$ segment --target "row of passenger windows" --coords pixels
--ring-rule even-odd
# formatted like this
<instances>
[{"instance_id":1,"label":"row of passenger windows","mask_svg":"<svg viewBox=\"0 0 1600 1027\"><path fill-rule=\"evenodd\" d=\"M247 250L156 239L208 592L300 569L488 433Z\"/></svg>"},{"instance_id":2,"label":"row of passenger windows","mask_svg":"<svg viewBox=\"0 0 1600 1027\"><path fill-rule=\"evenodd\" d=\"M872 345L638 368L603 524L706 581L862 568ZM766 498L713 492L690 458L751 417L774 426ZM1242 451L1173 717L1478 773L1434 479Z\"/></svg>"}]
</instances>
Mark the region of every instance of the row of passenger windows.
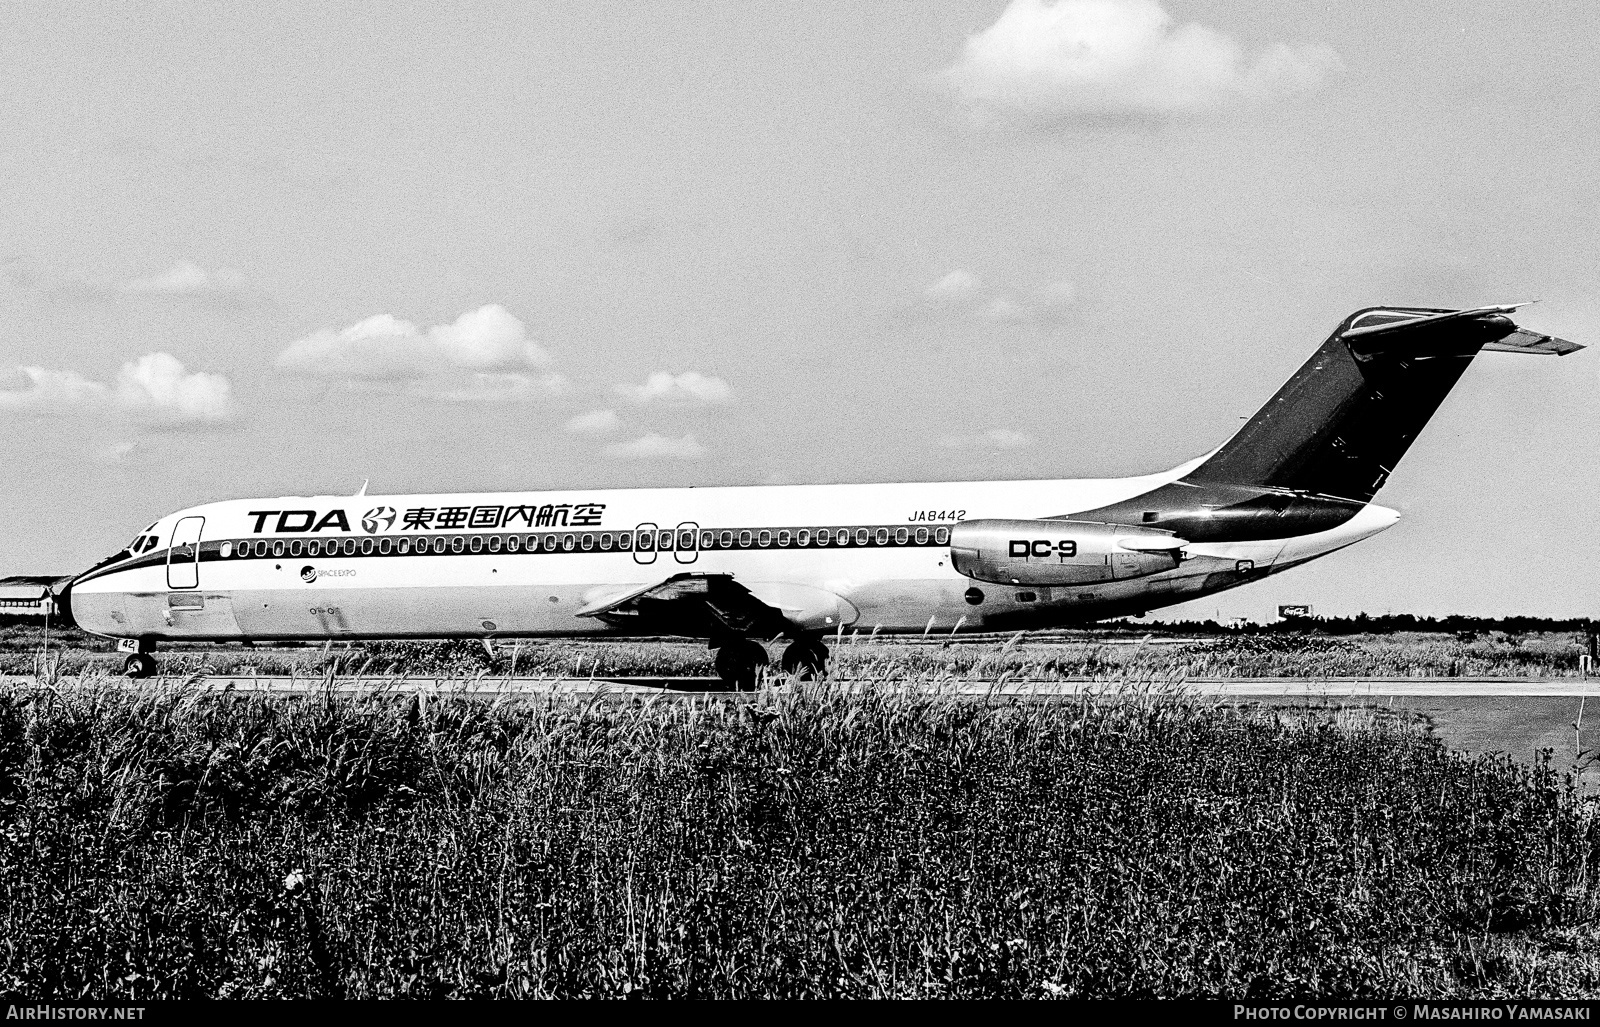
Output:
<instances>
[{"instance_id":1,"label":"row of passenger windows","mask_svg":"<svg viewBox=\"0 0 1600 1027\"><path fill-rule=\"evenodd\" d=\"M850 546L944 545L948 542L949 528L911 527L787 529L663 529L658 531L431 537L396 537L292 540L262 539L221 543L218 552L222 558L302 556L409 555L456 553L489 553L657 550L661 551Z\"/></svg>"}]
</instances>

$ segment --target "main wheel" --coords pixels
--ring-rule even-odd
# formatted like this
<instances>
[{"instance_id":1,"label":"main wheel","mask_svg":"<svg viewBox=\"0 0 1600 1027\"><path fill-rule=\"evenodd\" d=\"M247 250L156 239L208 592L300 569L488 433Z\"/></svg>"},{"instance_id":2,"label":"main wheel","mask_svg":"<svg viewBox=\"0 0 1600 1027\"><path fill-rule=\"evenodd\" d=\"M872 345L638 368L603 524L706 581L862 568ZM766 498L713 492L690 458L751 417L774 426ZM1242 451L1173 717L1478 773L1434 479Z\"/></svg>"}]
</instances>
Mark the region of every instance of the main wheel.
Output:
<instances>
[{"instance_id":1,"label":"main wheel","mask_svg":"<svg viewBox=\"0 0 1600 1027\"><path fill-rule=\"evenodd\" d=\"M156 671L157 665L153 656L146 653L136 653L129 655L125 662L123 672L127 677L135 679L147 678Z\"/></svg>"},{"instance_id":2,"label":"main wheel","mask_svg":"<svg viewBox=\"0 0 1600 1027\"><path fill-rule=\"evenodd\" d=\"M780 666L784 673L803 679L821 678L826 672L830 655L826 645L816 639L799 639L789 645L782 654Z\"/></svg>"},{"instance_id":3,"label":"main wheel","mask_svg":"<svg viewBox=\"0 0 1600 1027\"><path fill-rule=\"evenodd\" d=\"M718 675L731 689L743 691L754 689L761 668L768 664L768 656L764 647L750 639L731 639L719 648L715 663Z\"/></svg>"}]
</instances>

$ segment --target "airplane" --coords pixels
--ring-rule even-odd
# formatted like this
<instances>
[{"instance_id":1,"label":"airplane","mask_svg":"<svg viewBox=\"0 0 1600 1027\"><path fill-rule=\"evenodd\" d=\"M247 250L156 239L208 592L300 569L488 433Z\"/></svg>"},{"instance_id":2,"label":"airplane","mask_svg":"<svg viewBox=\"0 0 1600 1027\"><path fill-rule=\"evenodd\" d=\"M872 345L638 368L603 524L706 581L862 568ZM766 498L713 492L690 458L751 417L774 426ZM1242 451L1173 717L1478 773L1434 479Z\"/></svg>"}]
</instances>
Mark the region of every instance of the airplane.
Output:
<instances>
[{"instance_id":1,"label":"airplane","mask_svg":"<svg viewBox=\"0 0 1600 1027\"><path fill-rule=\"evenodd\" d=\"M1134 615L1254 582L1351 545L1395 524L1400 514L1372 501L1430 417L1479 351L1564 355L1584 347L1516 326L1516 304L1458 310L1402 306L1367 307L1348 316L1284 386L1222 447L1163 473L1112 479L806 485L250 499L215 502L176 511L145 528L126 548L76 577L65 591L71 614L83 629L117 639L129 677L153 674L161 642L686 635L708 640L719 677L734 687L751 687L769 660L767 644L785 638L781 670L804 677L826 673L829 638L864 629L882 634L1045 629Z\"/></svg>"}]
</instances>

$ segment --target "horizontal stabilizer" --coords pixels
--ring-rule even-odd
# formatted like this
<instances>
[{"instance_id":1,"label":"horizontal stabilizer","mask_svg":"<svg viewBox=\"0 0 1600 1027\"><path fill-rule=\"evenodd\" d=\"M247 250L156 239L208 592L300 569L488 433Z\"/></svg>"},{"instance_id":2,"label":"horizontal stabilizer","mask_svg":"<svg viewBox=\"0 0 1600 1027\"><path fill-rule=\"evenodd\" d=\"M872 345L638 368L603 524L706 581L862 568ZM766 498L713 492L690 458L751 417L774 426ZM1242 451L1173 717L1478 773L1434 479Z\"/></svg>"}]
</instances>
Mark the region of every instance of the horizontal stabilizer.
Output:
<instances>
[{"instance_id":1,"label":"horizontal stabilizer","mask_svg":"<svg viewBox=\"0 0 1600 1027\"><path fill-rule=\"evenodd\" d=\"M1352 320L1352 326L1340 334L1347 339L1397 332L1424 326L1439 325L1448 322L1480 319L1511 313L1528 303L1487 306L1464 310L1434 310L1419 308L1402 308L1370 310Z\"/></svg>"},{"instance_id":2,"label":"horizontal stabilizer","mask_svg":"<svg viewBox=\"0 0 1600 1027\"><path fill-rule=\"evenodd\" d=\"M1586 347L1580 344L1548 335L1544 335L1519 328L1517 331L1497 341L1486 344L1481 348L1485 351L1508 352L1541 355L1553 355L1562 356Z\"/></svg>"}]
</instances>

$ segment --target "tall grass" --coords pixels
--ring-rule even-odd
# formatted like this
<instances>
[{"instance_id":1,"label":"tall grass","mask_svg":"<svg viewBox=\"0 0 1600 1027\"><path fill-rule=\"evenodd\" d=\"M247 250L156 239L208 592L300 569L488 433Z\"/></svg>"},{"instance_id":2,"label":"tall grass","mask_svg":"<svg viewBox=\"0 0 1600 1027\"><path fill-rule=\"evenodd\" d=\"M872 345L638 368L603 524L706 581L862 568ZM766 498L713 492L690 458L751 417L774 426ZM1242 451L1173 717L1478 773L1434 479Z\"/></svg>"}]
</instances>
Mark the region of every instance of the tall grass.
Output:
<instances>
[{"instance_id":1,"label":"tall grass","mask_svg":"<svg viewBox=\"0 0 1600 1027\"><path fill-rule=\"evenodd\" d=\"M995 644L943 646L908 640L848 636L831 641L838 674L859 677L946 675L982 679L1008 675L1036 680L1138 676L1265 677L1318 678L1361 676L1404 677L1573 676L1578 673L1581 635L1569 633L1524 636L1497 634L1465 638L1443 634L1398 634L1361 636L1235 635L1138 644L1056 639ZM408 674L470 676L477 674L560 677L713 677L713 655L701 641L497 640L490 649L475 639L449 641L335 642L300 648L179 647L161 653L162 664L175 674ZM53 664L63 674L119 670L122 659L106 642L76 633L53 645ZM0 631L0 673L29 674L38 672L39 632Z\"/></svg>"},{"instance_id":2,"label":"tall grass","mask_svg":"<svg viewBox=\"0 0 1600 1027\"><path fill-rule=\"evenodd\" d=\"M13 996L152 998L208 996L886 996L1523 994L1597 988L1592 960L1548 957L1548 939L1582 937L1596 910L1590 867L1600 835L1590 810L1550 769L1448 753L1403 723L1368 712L1242 710L1165 697L993 703L865 688L790 685L743 702L547 698L516 702L376 694L279 698L93 683L51 690L0 692L0 987Z\"/></svg>"}]
</instances>

